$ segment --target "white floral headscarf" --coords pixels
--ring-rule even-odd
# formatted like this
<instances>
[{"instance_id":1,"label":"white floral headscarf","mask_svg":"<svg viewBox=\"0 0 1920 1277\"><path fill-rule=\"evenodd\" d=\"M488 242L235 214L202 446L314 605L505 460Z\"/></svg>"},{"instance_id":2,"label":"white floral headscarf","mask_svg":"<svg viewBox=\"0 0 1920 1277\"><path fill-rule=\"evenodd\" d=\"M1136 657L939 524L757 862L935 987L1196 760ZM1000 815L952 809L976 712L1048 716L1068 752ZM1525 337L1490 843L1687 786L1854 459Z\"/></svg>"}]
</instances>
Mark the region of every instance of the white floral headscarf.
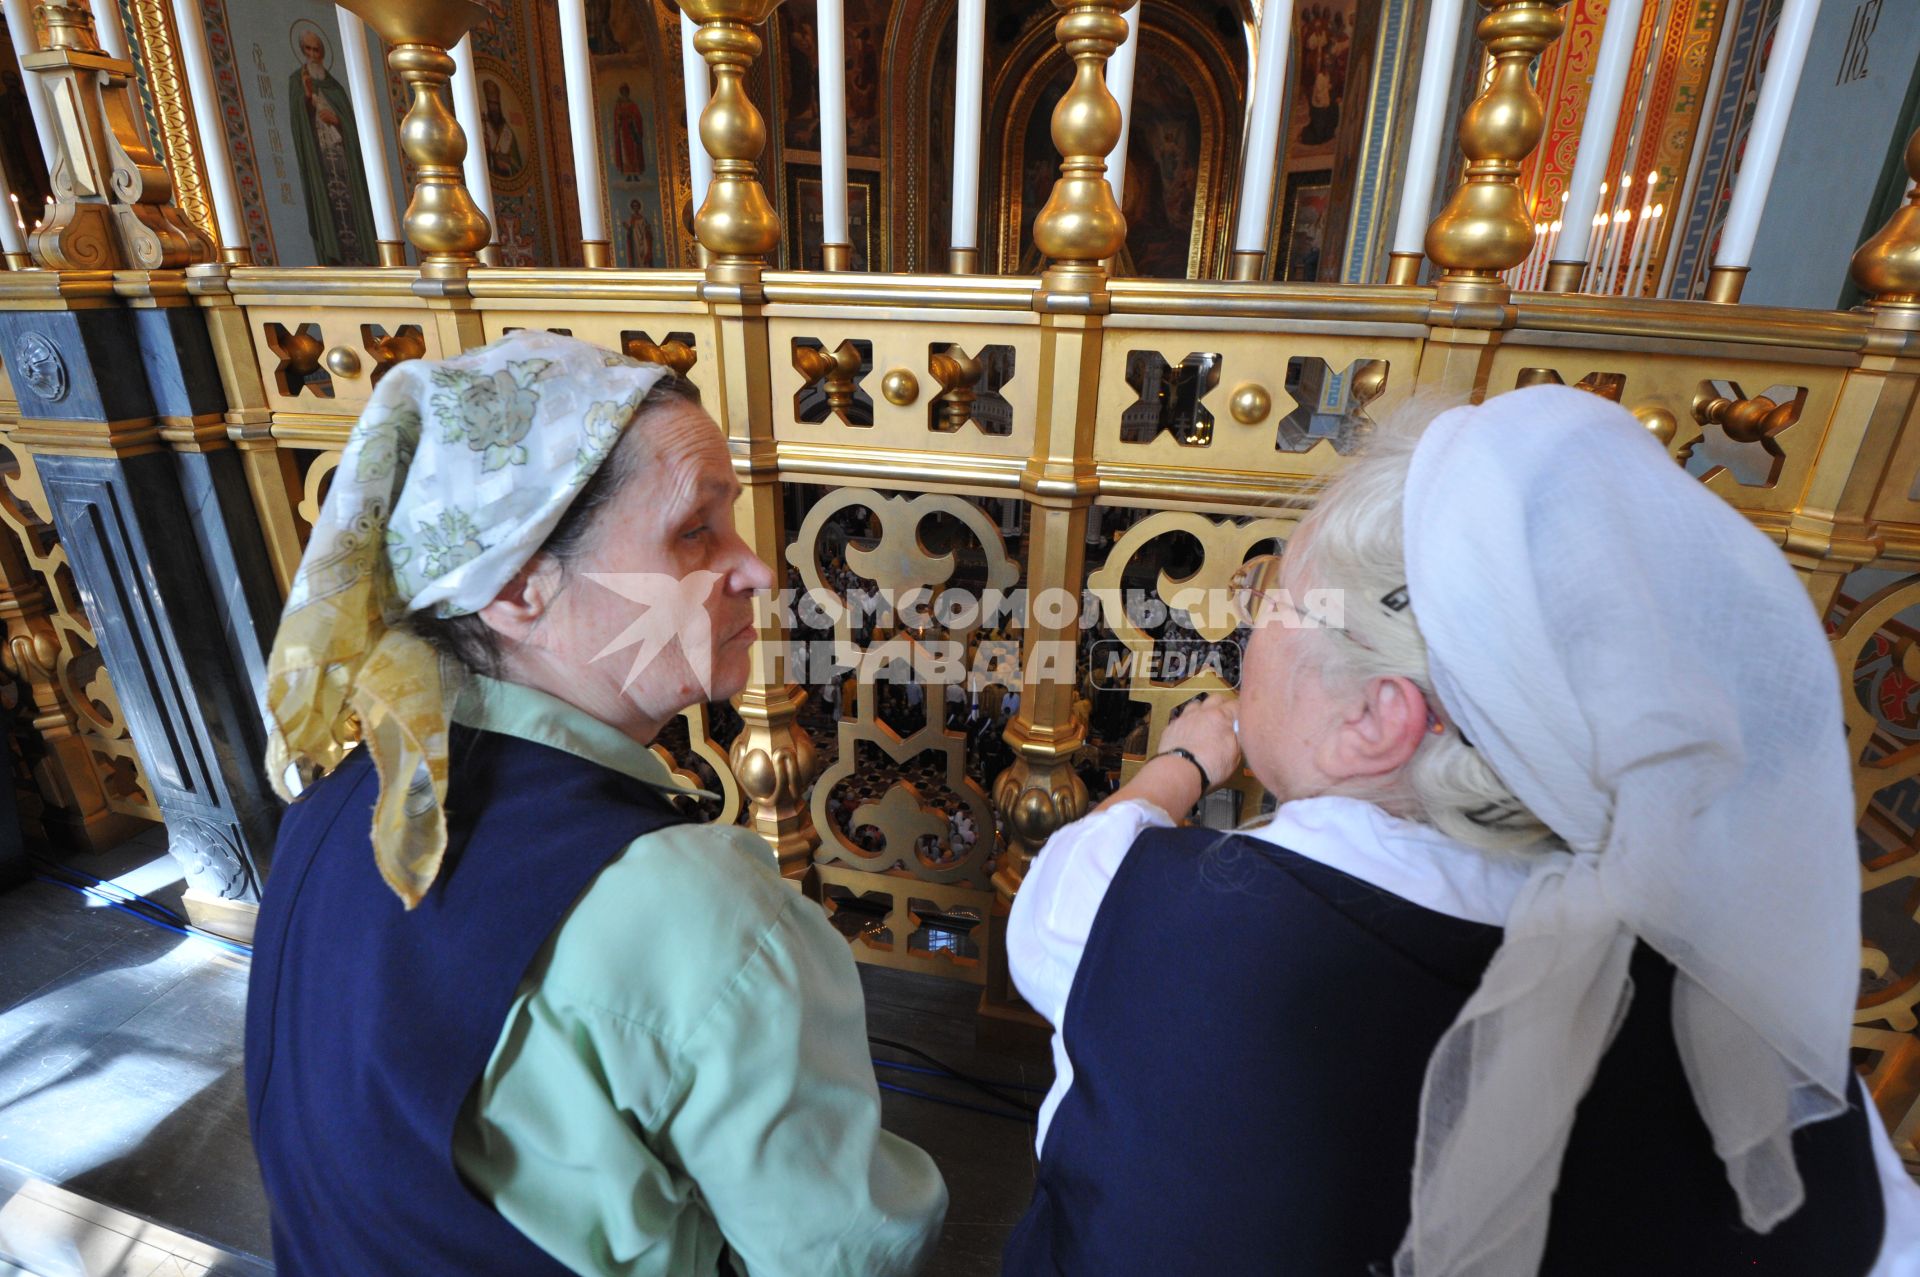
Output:
<instances>
[{"instance_id":1,"label":"white floral headscarf","mask_svg":"<svg viewBox=\"0 0 1920 1277\"><path fill-rule=\"evenodd\" d=\"M543 544L579 491L611 451L642 400L668 370L554 334L523 330L452 359L398 364L382 379L348 441L286 604L267 672L267 768L271 783L290 800L289 768L305 779L330 771L349 749L344 723L354 713L380 775L372 838L381 873L410 909L434 881L444 852L449 694L436 651L416 635L395 625L408 612L430 609L439 618L472 613L487 605Z\"/></svg>"}]
</instances>

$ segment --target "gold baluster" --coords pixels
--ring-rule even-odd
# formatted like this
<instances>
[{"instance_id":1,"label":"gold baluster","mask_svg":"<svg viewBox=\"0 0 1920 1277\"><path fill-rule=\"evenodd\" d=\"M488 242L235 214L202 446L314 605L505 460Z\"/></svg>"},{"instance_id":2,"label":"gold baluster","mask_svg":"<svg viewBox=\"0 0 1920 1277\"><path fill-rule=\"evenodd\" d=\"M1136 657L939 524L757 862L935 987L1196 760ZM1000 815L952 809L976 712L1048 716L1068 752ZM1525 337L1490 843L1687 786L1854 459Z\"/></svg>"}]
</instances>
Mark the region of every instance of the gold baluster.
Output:
<instances>
[{"instance_id":1,"label":"gold baluster","mask_svg":"<svg viewBox=\"0 0 1920 1277\"><path fill-rule=\"evenodd\" d=\"M490 242L492 226L465 187L462 165L469 144L443 94L456 66L448 50L475 27L491 19L490 11L476 0L341 0L342 5L375 29L391 47L388 64L409 87L412 102L400 128L402 147L419 175L404 218L406 237L420 251L422 277L457 279L478 263L478 251Z\"/></svg>"},{"instance_id":2,"label":"gold baluster","mask_svg":"<svg viewBox=\"0 0 1920 1277\"><path fill-rule=\"evenodd\" d=\"M1904 160L1912 186L1907 199L1876 234L1863 243L1852 257L1850 270L1855 282L1871 296L1874 309L1884 312L1920 312L1920 130L1916 130L1905 147Z\"/></svg>"},{"instance_id":3,"label":"gold baluster","mask_svg":"<svg viewBox=\"0 0 1920 1277\"><path fill-rule=\"evenodd\" d=\"M699 122L700 140L713 160L713 177L695 221L697 238L708 255L707 277L715 282L756 288L766 255L779 245L780 224L758 178L757 161L767 142L766 124L744 90L744 75L763 49L763 40L752 28L766 21L781 0L681 0L680 8L700 26L693 44L713 70L714 90Z\"/></svg>"},{"instance_id":4,"label":"gold baluster","mask_svg":"<svg viewBox=\"0 0 1920 1277\"><path fill-rule=\"evenodd\" d=\"M1125 40L1128 27L1120 12L1125 0L1052 0L1062 14L1055 26L1055 39L1076 62L1075 80L1054 110L1051 123L1052 138L1062 157L1060 174L1047 201L1034 219L1034 242L1051 265L1047 275L1049 292L1098 293L1106 278L1104 262L1119 252L1126 241L1126 223L1106 176L1105 158L1120 139L1121 112L1105 81L1105 63L1116 47Z\"/></svg>"},{"instance_id":5,"label":"gold baluster","mask_svg":"<svg viewBox=\"0 0 1920 1277\"><path fill-rule=\"evenodd\" d=\"M1518 185L1523 163L1540 140L1545 113L1529 77L1532 61L1561 33L1564 20L1558 6L1565 0L1478 0L1488 11L1475 30L1496 62L1488 89L1462 114L1458 140L1469 162L1466 178L1428 229L1424 243L1428 257L1447 272L1440 282L1465 287L1483 297L1506 297L1508 290L1500 274L1525 260L1532 248L1535 230Z\"/></svg>"}]
</instances>

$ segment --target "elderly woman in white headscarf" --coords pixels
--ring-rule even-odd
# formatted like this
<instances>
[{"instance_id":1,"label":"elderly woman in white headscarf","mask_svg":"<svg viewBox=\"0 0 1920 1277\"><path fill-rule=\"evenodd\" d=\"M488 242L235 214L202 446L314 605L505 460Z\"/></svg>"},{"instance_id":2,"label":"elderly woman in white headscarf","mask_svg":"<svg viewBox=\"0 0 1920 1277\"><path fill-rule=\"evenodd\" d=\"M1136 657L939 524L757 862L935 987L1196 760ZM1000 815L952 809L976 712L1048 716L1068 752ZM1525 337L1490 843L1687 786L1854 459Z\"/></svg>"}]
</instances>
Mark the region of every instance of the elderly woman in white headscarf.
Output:
<instances>
[{"instance_id":1,"label":"elderly woman in white headscarf","mask_svg":"<svg viewBox=\"0 0 1920 1277\"><path fill-rule=\"evenodd\" d=\"M1680 469L1626 411L1575 389L1539 387L1441 414L1419 438L1381 438L1302 522L1283 558L1248 565L1241 602L1251 623L1239 699L1192 706L1166 730L1163 752L1096 813L1055 835L1023 882L1006 939L1015 983L1055 1027L1056 1083L1043 1108L1037 1194L1008 1251L1008 1274L1300 1273L1413 1277L1777 1273L1883 1277L1920 1270L1915 1194L1848 1060L1859 943L1853 804L1835 664L1805 591L1774 545ZM1175 825L1205 791L1238 770L1245 763L1280 804L1264 825L1225 835Z\"/></svg>"},{"instance_id":2,"label":"elderly woman in white headscarf","mask_svg":"<svg viewBox=\"0 0 1920 1277\"><path fill-rule=\"evenodd\" d=\"M452 360L400 364L385 376L349 439L287 605L269 669L270 775L311 781L284 818L258 924L247 1021L248 1109L272 1214L276 1264L288 1274L871 1274L912 1272L938 1232L947 1194L926 1154L881 1130L860 987L848 950L817 907L780 879L767 844L747 830L693 823L682 788L648 743L683 707L740 692L755 631L752 600L773 578L733 528L740 490L723 437L690 388L663 370L549 333L520 332Z\"/></svg>"}]
</instances>

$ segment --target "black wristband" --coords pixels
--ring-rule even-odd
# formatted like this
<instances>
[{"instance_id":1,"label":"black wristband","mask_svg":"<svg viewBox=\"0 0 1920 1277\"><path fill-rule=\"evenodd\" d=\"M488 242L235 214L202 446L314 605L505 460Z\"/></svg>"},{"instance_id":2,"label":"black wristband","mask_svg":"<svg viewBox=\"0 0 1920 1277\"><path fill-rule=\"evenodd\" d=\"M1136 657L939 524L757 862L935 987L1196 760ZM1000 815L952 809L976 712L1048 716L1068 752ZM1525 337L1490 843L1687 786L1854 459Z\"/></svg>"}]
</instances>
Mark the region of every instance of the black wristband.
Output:
<instances>
[{"instance_id":1,"label":"black wristband","mask_svg":"<svg viewBox=\"0 0 1920 1277\"><path fill-rule=\"evenodd\" d=\"M1162 751L1154 757L1176 756L1184 759L1191 764L1199 774L1202 784L1203 797L1213 788L1213 784L1205 768L1191 751L1183 747L1173 747Z\"/></svg>"}]
</instances>

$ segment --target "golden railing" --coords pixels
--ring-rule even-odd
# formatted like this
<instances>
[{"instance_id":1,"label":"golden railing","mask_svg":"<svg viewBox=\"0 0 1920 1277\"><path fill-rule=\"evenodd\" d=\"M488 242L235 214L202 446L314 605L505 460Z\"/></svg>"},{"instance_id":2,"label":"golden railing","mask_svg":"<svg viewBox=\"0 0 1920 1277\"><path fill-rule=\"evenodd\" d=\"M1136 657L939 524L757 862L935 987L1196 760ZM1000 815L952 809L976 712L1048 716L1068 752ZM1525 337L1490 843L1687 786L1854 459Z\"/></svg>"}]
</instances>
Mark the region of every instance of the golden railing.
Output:
<instances>
[{"instance_id":1,"label":"golden railing","mask_svg":"<svg viewBox=\"0 0 1920 1277\"><path fill-rule=\"evenodd\" d=\"M214 337L230 407L226 416L283 591L351 424L375 381L398 360L447 356L517 328L547 328L675 364L695 383L727 438L745 490L736 517L761 557L813 587L1058 589L1103 600L1113 644L1139 655L1166 640L1120 606L1134 585L1169 604L1181 589L1223 587L1245 556L1288 531L1374 420L1418 393L1463 400L1549 380L1579 386L1625 405L1693 472L1780 544L1831 621L1836 661L1857 690L1847 703L1862 823L1867 940L1857 1046L1900 1149L1920 1161L1920 924L1920 654L1900 619L1920 596L1920 310L1920 216L1911 205L1859 253L1854 274L1875 302L1847 314L1509 291L1500 276L1531 249L1531 230L1512 185L1539 132L1527 64L1560 30L1548 0L1481 0L1498 70L1461 125L1470 172L1427 238L1436 285L1345 286L1115 280L1104 269L1125 235L1102 165L1118 127L1099 69L1123 31L1120 0L1061 0L1057 35L1079 66L1053 124L1062 175L1033 232L1050 265L1040 278L769 272L762 262L779 237L752 167L766 132L739 84L774 0L685 0L718 81L700 130L717 176L696 224L709 264L703 271L493 270L476 264L486 233L458 192L458 129L439 100L444 45L480 15L475 6L354 2L418 86L406 146L423 179L407 224L423 268L274 270L202 261L184 273ZM1174 705L1221 680L1216 668L1159 683L1139 660L1116 689L1088 671L1035 668L1043 643L1075 639L1076 620L1037 613L1004 637L983 621L900 629L833 620L814 636L915 661L919 696L861 685L830 715L773 663L794 629L771 608L762 614L753 685L730 706L697 707L660 747L681 769L725 792L718 818L749 823L844 925L861 960L979 983L987 1015L1020 1018L995 937L1035 850L1089 804L1082 768L1124 776L1151 750ZM1018 643L1026 660L999 767L981 765L1001 745L946 730L945 709L956 674L915 654L939 638L987 653ZM1141 579L1150 544L1172 552L1188 575ZM1194 620L1192 644L1224 644L1231 634ZM1920 180L1920 136L1908 161Z\"/></svg>"}]
</instances>

